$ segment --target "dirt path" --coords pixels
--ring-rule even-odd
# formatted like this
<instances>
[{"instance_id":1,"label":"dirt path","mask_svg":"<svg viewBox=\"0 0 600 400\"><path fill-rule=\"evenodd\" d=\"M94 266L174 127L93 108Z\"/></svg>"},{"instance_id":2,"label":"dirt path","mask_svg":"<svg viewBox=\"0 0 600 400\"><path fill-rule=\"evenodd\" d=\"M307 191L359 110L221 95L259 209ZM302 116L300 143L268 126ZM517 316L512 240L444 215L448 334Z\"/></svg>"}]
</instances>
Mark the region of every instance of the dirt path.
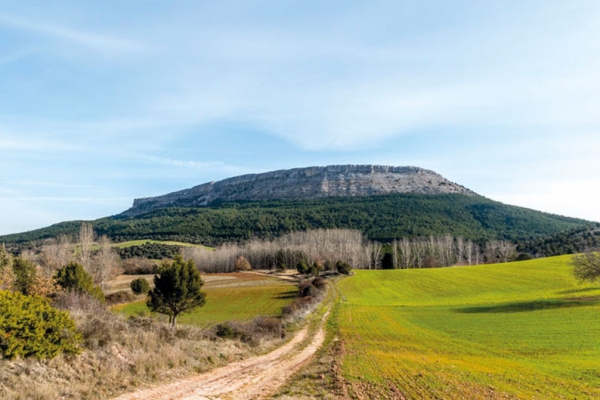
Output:
<instances>
[{"instance_id":1,"label":"dirt path","mask_svg":"<svg viewBox=\"0 0 600 400\"><path fill-rule=\"evenodd\" d=\"M292 374L300 369L322 345L325 339L325 322L330 312L326 312L316 333L312 338L308 338L308 325L298 332L291 341L270 353L227 365L204 374L165 385L128 394L119 397L114 400L138 400L167 399L176 400L259 399L265 398L281 387Z\"/></svg>"}]
</instances>

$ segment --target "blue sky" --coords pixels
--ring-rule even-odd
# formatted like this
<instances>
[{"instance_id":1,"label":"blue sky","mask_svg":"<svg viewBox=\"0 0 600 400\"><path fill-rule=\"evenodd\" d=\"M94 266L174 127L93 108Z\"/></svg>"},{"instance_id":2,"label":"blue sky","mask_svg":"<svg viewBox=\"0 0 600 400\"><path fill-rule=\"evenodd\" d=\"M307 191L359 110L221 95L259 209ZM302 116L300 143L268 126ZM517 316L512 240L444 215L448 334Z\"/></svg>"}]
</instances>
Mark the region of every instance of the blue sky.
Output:
<instances>
[{"instance_id":1,"label":"blue sky","mask_svg":"<svg viewBox=\"0 0 600 400\"><path fill-rule=\"evenodd\" d=\"M330 1L99 1L1 1L0 14L0 210L0 234L24 231L66 220L97 218L125 211L136 197L153 196L236 175L312 165L349 164L413 165L431 169L489 198L539 210L600 221L600 73L600 3L596 1Z\"/></svg>"}]
</instances>

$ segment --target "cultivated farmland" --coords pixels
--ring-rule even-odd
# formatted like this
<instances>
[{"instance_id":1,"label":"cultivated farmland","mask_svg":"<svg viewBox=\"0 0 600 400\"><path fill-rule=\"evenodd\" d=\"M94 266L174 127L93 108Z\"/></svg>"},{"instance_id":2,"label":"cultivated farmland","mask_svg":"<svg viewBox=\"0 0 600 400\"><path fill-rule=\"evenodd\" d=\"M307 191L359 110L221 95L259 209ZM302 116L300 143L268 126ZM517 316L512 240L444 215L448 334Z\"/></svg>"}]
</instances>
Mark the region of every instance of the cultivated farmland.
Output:
<instances>
[{"instance_id":1,"label":"cultivated farmland","mask_svg":"<svg viewBox=\"0 0 600 400\"><path fill-rule=\"evenodd\" d=\"M259 316L272 316L277 317L281 316L283 307L288 305L297 297L297 287L292 283L258 274L248 273L231 273L227 274L203 274L204 285L203 290L207 292L206 304L192 313L180 315L178 322L185 325L206 326L225 321L247 321ZM149 313L144 301L114 307L116 310L126 315Z\"/></svg>"},{"instance_id":2,"label":"cultivated farmland","mask_svg":"<svg viewBox=\"0 0 600 400\"><path fill-rule=\"evenodd\" d=\"M361 393L368 393L367 398L388 398L400 392L408 398L418 399L511 398L539 399L560 398L599 398L600 391L600 285L580 285L572 278L567 256L506 264L421 270L357 271L355 276L340 282L341 295L336 311L336 328L343 344L342 372L349 390L361 398Z\"/></svg>"}]
</instances>

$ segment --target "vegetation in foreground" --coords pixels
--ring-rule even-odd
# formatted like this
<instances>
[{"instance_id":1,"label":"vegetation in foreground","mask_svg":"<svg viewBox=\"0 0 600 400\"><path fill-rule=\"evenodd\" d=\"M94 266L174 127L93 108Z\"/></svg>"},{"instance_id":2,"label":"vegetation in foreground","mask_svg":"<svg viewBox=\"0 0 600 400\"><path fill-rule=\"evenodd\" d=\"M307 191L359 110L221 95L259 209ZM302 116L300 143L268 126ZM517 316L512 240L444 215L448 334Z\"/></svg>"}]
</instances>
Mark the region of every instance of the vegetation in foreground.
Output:
<instances>
[{"instance_id":1,"label":"vegetation in foreground","mask_svg":"<svg viewBox=\"0 0 600 400\"><path fill-rule=\"evenodd\" d=\"M600 342L597 337L600 326L600 286L591 284L580 285L572 275L571 257L563 256L508 264L421 270L374 271L357 271L356 275L340 282L341 294L337 312L337 332L341 338L342 368L346 391L359 398L388 398L399 393L411 399L508 398L530 399L571 398L598 398L600 394Z\"/></svg>"}]
</instances>

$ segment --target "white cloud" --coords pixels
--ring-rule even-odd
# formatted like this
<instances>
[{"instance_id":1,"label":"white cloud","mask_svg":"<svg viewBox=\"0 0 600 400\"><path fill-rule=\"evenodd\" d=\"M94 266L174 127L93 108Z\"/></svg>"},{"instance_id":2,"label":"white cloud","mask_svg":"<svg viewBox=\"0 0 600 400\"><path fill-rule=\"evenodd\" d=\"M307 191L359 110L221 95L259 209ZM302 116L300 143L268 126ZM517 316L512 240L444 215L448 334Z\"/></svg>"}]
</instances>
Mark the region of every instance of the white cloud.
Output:
<instances>
[{"instance_id":1,"label":"white cloud","mask_svg":"<svg viewBox=\"0 0 600 400\"><path fill-rule=\"evenodd\" d=\"M216 172L230 174L242 174L254 172L254 171L247 168L231 165L221 162L203 162L191 160L181 160L163 157L144 155L138 155L134 157L151 163L169 166L187 168L208 172Z\"/></svg>"},{"instance_id":2,"label":"white cloud","mask_svg":"<svg viewBox=\"0 0 600 400\"><path fill-rule=\"evenodd\" d=\"M0 14L0 25L6 27L29 32L43 36L53 38L97 52L107 55L121 55L145 50L145 46L137 42L109 35L86 32L74 29L39 21L32 21L13 15Z\"/></svg>"}]
</instances>

